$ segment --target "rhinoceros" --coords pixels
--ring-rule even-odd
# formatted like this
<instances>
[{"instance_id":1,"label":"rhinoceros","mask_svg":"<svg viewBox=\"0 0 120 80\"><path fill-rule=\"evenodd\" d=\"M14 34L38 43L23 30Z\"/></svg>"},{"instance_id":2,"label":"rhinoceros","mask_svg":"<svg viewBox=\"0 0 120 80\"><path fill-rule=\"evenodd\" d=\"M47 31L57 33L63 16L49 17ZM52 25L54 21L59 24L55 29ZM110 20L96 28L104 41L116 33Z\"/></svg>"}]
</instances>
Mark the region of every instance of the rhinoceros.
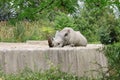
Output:
<instances>
[{"instance_id":1,"label":"rhinoceros","mask_svg":"<svg viewBox=\"0 0 120 80\"><path fill-rule=\"evenodd\" d=\"M72 28L66 27L64 29L60 31L56 31L55 37L51 38L48 39L49 48L50 47L63 47L68 45L73 46L86 46L87 44L87 38L86 40L85 36L84 36L79 32L81 31L74 31Z\"/></svg>"}]
</instances>

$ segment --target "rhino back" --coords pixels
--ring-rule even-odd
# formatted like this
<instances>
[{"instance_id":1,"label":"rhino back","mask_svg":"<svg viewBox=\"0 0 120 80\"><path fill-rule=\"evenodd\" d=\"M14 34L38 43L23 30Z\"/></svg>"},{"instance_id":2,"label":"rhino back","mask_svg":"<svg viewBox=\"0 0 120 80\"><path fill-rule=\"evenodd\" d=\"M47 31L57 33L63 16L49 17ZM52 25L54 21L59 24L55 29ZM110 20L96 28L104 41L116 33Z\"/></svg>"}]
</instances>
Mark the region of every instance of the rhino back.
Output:
<instances>
[{"instance_id":1,"label":"rhino back","mask_svg":"<svg viewBox=\"0 0 120 80\"><path fill-rule=\"evenodd\" d=\"M71 33L70 36L71 36L69 42L70 44L74 44L76 46L86 46L87 44L87 40L79 31L75 31Z\"/></svg>"},{"instance_id":2,"label":"rhino back","mask_svg":"<svg viewBox=\"0 0 120 80\"><path fill-rule=\"evenodd\" d=\"M76 41L78 41L77 45L78 44L81 46L86 46L87 45L87 41L86 37L79 32L80 31L76 31L76 39L79 39Z\"/></svg>"}]
</instances>

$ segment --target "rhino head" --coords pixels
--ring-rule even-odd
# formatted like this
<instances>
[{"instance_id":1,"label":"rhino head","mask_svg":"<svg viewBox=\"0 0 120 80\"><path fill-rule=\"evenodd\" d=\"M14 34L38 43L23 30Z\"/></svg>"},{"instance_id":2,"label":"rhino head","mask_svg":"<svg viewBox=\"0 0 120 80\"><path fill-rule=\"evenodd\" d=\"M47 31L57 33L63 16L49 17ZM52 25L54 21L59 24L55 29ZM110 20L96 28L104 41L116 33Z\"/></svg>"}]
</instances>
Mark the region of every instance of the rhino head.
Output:
<instances>
[{"instance_id":1,"label":"rhino head","mask_svg":"<svg viewBox=\"0 0 120 80\"><path fill-rule=\"evenodd\" d=\"M59 31L56 31L55 37L51 38L50 36L48 39L48 43L49 47L63 47L64 45L64 41L62 36Z\"/></svg>"},{"instance_id":2,"label":"rhino head","mask_svg":"<svg viewBox=\"0 0 120 80\"><path fill-rule=\"evenodd\" d=\"M67 42L69 38L69 34L70 32L68 28L68 30L66 29L67 30L58 31L57 30L54 38L48 38L48 41L49 47L64 47L66 42Z\"/></svg>"}]
</instances>

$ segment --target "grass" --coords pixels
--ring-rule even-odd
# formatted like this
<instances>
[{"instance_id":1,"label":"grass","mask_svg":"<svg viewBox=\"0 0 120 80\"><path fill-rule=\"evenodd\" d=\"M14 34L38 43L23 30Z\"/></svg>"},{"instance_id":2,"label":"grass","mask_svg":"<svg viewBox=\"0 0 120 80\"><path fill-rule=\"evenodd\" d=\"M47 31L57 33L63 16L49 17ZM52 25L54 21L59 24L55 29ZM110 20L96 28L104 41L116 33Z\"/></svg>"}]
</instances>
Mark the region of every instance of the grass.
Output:
<instances>
[{"instance_id":1,"label":"grass","mask_svg":"<svg viewBox=\"0 0 120 80\"><path fill-rule=\"evenodd\" d=\"M78 77L74 75L63 72L61 72L58 68L54 67L50 68L49 70L43 71L34 72L30 69L27 68L22 71L21 73L15 74L4 74L1 70L0 75L0 79L5 80L80 80L79 77Z\"/></svg>"},{"instance_id":2,"label":"grass","mask_svg":"<svg viewBox=\"0 0 120 80\"><path fill-rule=\"evenodd\" d=\"M22 22L18 22L14 25L10 24L9 23L4 21L5 22L0 22L0 41L5 42L3 41L8 42L25 42L27 40L43 40L47 39L48 34L49 35L52 35L55 31L53 27L52 28L53 24L51 23L46 21L46 22L40 20L38 21L28 22L26 21Z\"/></svg>"},{"instance_id":3,"label":"grass","mask_svg":"<svg viewBox=\"0 0 120 80\"><path fill-rule=\"evenodd\" d=\"M25 68L22 72L15 74L5 74L4 71L3 73L1 69L0 73L0 80L108 80L106 79L101 79L103 78L96 79L88 77L79 77L73 74L68 73L60 71L60 69L56 67L54 67L52 66L51 68L45 71L37 71L33 72L31 69L27 68Z\"/></svg>"},{"instance_id":4,"label":"grass","mask_svg":"<svg viewBox=\"0 0 120 80\"><path fill-rule=\"evenodd\" d=\"M109 72L109 80L120 80L120 42L112 44L106 46L105 49L105 54L108 60Z\"/></svg>"},{"instance_id":5,"label":"grass","mask_svg":"<svg viewBox=\"0 0 120 80\"><path fill-rule=\"evenodd\" d=\"M92 76L84 75L81 77L78 76L69 72L67 73L68 72L64 72L60 70L60 66L58 65L59 66L54 65L50 60L49 62L48 66L49 64L49 69L47 70L38 70L40 71L36 70L34 71L27 67L22 70L23 71L19 70L21 71L15 74L14 73L10 74L5 74L2 70L2 68L0 68L0 80L110 80L108 79L103 76L97 75L99 76Z\"/></svg>"}]
</instances>

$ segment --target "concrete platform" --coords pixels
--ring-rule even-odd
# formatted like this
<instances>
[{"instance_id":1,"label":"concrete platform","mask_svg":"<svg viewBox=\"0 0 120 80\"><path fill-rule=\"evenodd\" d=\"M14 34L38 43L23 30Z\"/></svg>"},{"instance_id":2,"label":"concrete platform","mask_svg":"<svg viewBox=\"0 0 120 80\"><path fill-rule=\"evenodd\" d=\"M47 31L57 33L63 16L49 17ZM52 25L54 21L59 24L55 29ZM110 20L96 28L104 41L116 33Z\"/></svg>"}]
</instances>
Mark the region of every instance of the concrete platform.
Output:
<instances>
[{"instance_id":1,"label":"concrete platform","mask_svg":"<svg viewBox=\"0 0 120 80\"><path fill-rule=\"evenodd\" d=\"M30 68L34 71L43 70L49 69L51 65L58 66L59 66L62 71L66 72L73 73L79 76L98 76L100 71L104 72L107 71L107 62L106 58L103 53L102 48L103 46L100 44L89 44L85 47L72 47L54 48L49 48L47 44L47 41L29 41L25 43L0 43L0 64L2 68L5 73L17 73L24 69L25 67L29 67Z\"/></svg>"}]
</instances>

